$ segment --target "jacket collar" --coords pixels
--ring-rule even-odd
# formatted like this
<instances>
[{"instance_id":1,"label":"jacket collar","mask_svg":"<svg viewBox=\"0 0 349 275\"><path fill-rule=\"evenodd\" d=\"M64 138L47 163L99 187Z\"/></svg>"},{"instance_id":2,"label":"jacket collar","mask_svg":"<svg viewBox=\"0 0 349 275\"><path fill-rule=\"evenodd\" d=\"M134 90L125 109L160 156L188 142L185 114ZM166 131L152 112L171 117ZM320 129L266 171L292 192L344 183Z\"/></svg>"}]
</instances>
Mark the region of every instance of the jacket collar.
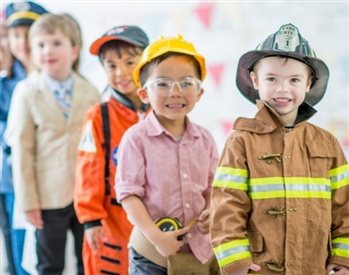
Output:
<instances>
[{"instance_id":1,"label":"jacket collar","mask_svg":"<svg viewBox=\"0 0 349 275\"><path fill-rule=\"evenodd\" d=\"M269 105L265 101L257 100L257 106L259 110L256 115L254 119L242 118L238 118L235 122L233 128L235 130L243 130L251 132L260 133L268 133L274 131L278 127L284 127L285 123L277 112ZM311 118L316 112L316 111L312 106L305 102L303 102L299 107L297 116L296 121L296 125Z\"/></svg>"},{"instance_id":2,"label":"jacket collar","mask_svg":"<svg viewBox=\"0 0 349 275\"><path fill-rule=\"evenodd\" d=\"M111 96L123 105L128 108L134 111L135 113L137 110L135 105L133 102L123 95L118 91L114 89L110 86L109 85L106 89L110 91ZM151 105L142 103L141 108L142 111L145 112L149 109L150 106Z\"/></svg>"}]
</instances>

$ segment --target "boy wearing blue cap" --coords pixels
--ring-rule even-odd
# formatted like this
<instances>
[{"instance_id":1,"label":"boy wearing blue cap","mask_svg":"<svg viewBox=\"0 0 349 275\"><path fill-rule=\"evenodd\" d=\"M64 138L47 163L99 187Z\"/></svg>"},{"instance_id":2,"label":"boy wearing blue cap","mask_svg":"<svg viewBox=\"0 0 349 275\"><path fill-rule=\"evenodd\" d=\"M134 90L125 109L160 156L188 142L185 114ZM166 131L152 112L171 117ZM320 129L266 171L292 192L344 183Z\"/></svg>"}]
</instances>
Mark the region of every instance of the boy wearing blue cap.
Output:
<instances>
[{"instance_id":1,"label":"boy wearing blue cap","mask_svg":"<svg viewBox=\"0 0 349 275\"><path fill-rule=\"evenodd\" d=\"M261 274L266 275L281 274L313 275L326 274L349 275L349 167L339 143L336 138L326 131L307 122L316 112L312 106L318 103L325 94L329 76L329 71L325 63L317 57L307 42L300 34L298 28L291 24L286 24L260 44L256 50L245 53L240 59L237 72L237 85L241 93L250 101L257 104L259 110L254 119L238 118L234 125L234 131L227 140L216 172L212 195L211 241L223 275Z\"/></svg>"},{"instance_id":2,"label":"boy wearing blue cap","mask_svg":"<svg viewBox=\"0 0 349 275\"><path fill-rule=\"evenodd\" d=\"M5 32L1 32L2 40L8 41L8 45L13 58L12 66L2 71L0 81L1 81L0 106L0 124L1 160L0 171L1 175L0 180L0 190L2 201L5 207L9 221L9 228L11 243L11 247L6 250L13 254L15 273L11 272L11 274L23 275L27 274L21 266L25 230L12 228L14 200L14 195L12 179L11 162L10 155L11 151L4 139L4 135L7 124L7 120L11 98L14 88L19 81L25 78L27 74L33 67L30 62L29 53L28 35L29 29L32 23L43 14L47 12L44 8L37 4L32 2L15 2L8 5L4 11L6 19L4 23L7 29L5 38Z\"/></svg>"}]
</instances>

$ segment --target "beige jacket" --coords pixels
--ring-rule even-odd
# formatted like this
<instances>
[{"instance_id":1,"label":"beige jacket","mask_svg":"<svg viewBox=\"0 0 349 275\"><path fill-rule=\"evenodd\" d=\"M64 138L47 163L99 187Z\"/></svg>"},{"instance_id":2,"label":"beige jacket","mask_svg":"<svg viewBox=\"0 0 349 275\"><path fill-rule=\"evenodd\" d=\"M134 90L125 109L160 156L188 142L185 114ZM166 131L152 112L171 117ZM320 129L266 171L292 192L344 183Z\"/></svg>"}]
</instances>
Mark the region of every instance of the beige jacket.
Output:
<instances>
[{"instance_id":1,"label":"beige jacket","mask_svg":"<svg viewBox=\"0 0 349 275\"><path fill-rule=\"evenodd\" d=\"M84 116L88 108L99 100L100 96L96 88L78 75L74 74L72 105L69 120L65 119L53 93L45 85L41 73L35 71L26 79L18 83L15 89L11 103L9 115L10 135L10 143L12 150L13 177L16 200L19 210L24 211L39 209L57 209L65 207L73 202L74 183L77 152Z\"/></svg>"},{"instance_id":2,"label":"beige jacket","mask_svg":"<svg viewBox=\"0 0 349 275\"><path fill-rule=\"evenodd\" d=\"M231 274L254 263L261 266L261 271L248 274L277 275L324 275L327 262L349 267L349 167L338 141L328 132L305 121L316 111L306 103L300 106L298 120L293 130L288 133L279 115L265 103L258 101L259 111L254 119L240 118L235 122L234 131L227 140L214 181L212 194L211 233L212 244L224 275Z\"/></svg>"}]
</instances>

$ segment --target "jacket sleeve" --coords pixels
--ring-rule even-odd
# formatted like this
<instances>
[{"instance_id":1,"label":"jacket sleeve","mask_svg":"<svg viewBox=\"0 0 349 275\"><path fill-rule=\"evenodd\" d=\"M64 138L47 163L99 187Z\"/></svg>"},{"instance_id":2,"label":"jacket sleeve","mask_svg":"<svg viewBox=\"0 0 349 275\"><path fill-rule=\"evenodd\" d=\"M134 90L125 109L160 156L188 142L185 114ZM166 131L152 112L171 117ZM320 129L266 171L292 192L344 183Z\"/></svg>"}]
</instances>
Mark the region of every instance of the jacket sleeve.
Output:
<instances>
[{"instance_id":1,"label":"jacket sleeve","mask_svg":"<svg viewBox=\"0 0 349 275\"><path fill-rule=\"evenodd\" d=\"M12 153L12 165L14 188L18 207L20 211L26 211L40 209L40 202L35 170L35 149L36 139L35 130L36 126L31 111L32 87L28 87L25 80L18 83L14 91L10 107L8 122L10 134Z\"/></svg>"},{"instance_id":2,"label":"jacket sleeve","mask_svg":"<svg viewBox=\"0 0 349 275\"><path fill-rule=\"evenodd\" d=\"M102 121L100 109L100 104L98 103L91 107L87 112L84 119L81 138L79 146L76 173L76 180L74 196L74 205L78 219L81 223L85 225L85 228L100 225L100 220L107 217L107 212L104 207L105 191L104 173L105 169L104 142L104 138L102 130Z\"/></svg>"},{"instance_id":3,"label":"jacket sleeve","mask_svg":"<svg viewBox=\"0 0 349 275\"><path fill-rule=\"evenodd\" d=\"M334 149L336 153L336 157L332 159L332 163L330 168L329 175L331 184L332 196L332 225L331 229L332 241L332 248L330 252L330 256L329 263L345 266L349 268L349 166L338 141L334 137Z\"/></svg>"},{"instance_id":4,"label":"jacket sleeve","mask_svg":"<svg viewBox=\"0 0 349 275\"><path fill-rule=\"evenodd\" d=\"M248 190L247 185L249 174L246 160L246 156L243 139L237 136L235 131L228 139L226 143L216 172L212 190L211 203L211 228L210 232L212 245L217 259L223 275L227 275L245 268L253 263L247 236L246 224L251 207L250 199L247 193Z\"/></svg>"}]
</instances>

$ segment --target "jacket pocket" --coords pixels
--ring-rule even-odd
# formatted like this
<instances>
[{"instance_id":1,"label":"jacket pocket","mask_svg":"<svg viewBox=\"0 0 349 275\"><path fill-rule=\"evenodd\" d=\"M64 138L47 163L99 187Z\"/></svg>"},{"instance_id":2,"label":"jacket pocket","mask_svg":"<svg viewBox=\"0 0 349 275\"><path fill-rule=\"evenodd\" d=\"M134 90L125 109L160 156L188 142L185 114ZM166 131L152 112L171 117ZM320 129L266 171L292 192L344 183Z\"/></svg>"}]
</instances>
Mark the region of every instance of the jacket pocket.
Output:
<instances>
[{"instance_id":1,"label":"jacket pocket","mask_svg":"<svg viewBox=\"0 0 349 275\"><path fill-rule=\"evenodd\" d=\"M259 253L263 252L264 245L263 244L263 237L261 233L259 232L248 232L247 234L250 242L250 251L253 253Z\"/></svg>"},{"instance_id":2,"label":"jacket pocket","mask_svg":"<svg viewBox=\"0 0 349 275\"><path fill-rule=\"evenodd\" d=\"M328 178L328 172L330 164L329 159L335 157L335 154L332 147L324 142L319 140L315 140L315 141L306 144L309 156L309 162L310 176L315 177Z\"/></svg>"}]
</instances>

